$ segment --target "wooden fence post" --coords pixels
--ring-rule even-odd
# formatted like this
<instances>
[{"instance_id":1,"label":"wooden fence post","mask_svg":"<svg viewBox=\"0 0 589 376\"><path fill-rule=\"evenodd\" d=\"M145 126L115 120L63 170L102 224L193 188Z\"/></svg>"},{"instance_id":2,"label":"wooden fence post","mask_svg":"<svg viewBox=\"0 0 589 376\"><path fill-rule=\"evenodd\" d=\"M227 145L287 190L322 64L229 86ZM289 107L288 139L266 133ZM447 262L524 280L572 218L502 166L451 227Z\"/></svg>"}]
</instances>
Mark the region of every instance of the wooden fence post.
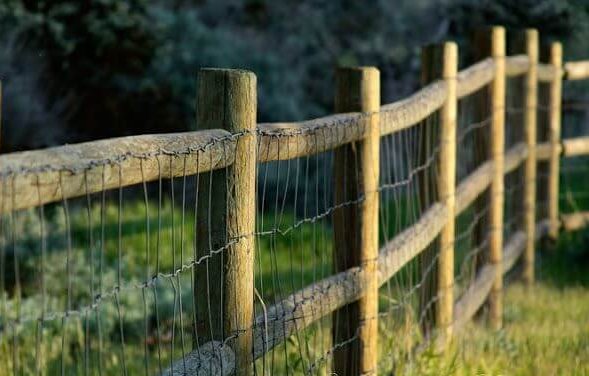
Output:
<instances>
[{"instance_id":1,"label":"wooden fence post","mask_svg":"<svg viewBox=\"0 0 589 376\"><path fill-rule=\"evenodd\" d=\"M495 66L495 74L491 86L491 98L492 116L490 141L491 145L491 158L493 162L493 173L491 186L489 250L489 262L495 266L495 279L489 297L489 316L490 324L493 329L500 329L502 325L502 313L503 309L502 300L503 272L502 268L503 240L504 194L504 167L505 133L504 127L505 121L506 80L505 71L505 29L501 27L492 27L491 32L491 53Z\"/></svg>"},{"instance_id":2,"label":"wooden fence post","mask_svg":"<svg viewBox=\"0 0 589 376\"><path fill-rule=\"evenodd\" d=\"M224 69L202 69L199 74L197 100L197 129L226 129L235 135L236 146L226 154L234 154L236 160L229 167L203 174L199 177L198 198L196 260L204 256L206 260L198 265L194 271L197 324L196 332L200 346L211 340L222 341L232 337L228 342L236 356L236 375L249 375L252 368L254 281L254 250L256 159L256 76L248 71Z\"/></svg>"},{"instance_id":3,"label":"wooden fence post","mask_svg":"<svg viewBox=\"0 0 589 376\"><path fill-rule=\"evenodd\" d=\"M484 159L493 161L493 174L490 189L489 204L489 228L484 227L485 233L479 241L488 236L489 242L489 263L495 266L496 276L488 299L489 307L489 323L495 329L499 329L502 324L502 291L503 273L502 269L504 206L504 162L505 140L505 116L506 86L505 63L506 46L505 29L499 26L484 28L475 33L474 43L477 58L481 59L490 56L493 60L495 67L494 77L489 87L489 93L490 103L485 103L490 114L491 119L490 132L479 139L480 144L475 147L487 149L485 143L488 142L490 147Z\"/></svg>"},{"instance_id":4,"label":"wooden fence post","mask_svg":"<svg viewBox=\"0 0 589 376\"><path fill-rule=\"evenodd\" d=\"M549 207L548 205L549 229L549 237L554 240L558 237L559 225L559 184L560 162L560 152L559 148L561 135L561 118L562 84L562 45L558 42L553 42L550 47L550 63L553 67L556 74L550 85L549 127L549 140L551 147L551 151L548 169L549 173L548 195Z\"/></svg>"},{"instance_id":5,"label":"wooden fence post","mask_svg":"<svg viewBox=\"0 0 589 376\"><path fill-rule=\"evenodd\" d=\"M537 160L536 153L537 129L537 110L538 90L537 69L539 50L539 41L537 29L527 29L525 32L525 51L528 56L529 62L529 68L525 78L525 97L524 120L524 136L528 151L528 156L525 163L524 178L524 208L525 212L524 221L525 232L527 237L523 260L523 276L525 283L529 285L533 283L534 279L535 245L535 235L536 217L535 213L536 197L536 182Z\"/></svg>"},{"instance_id":6,"label":"wooden fence post","mask_svg":"<svg viewBox=\"0 0 589 376\"><path fill-rule=\"evenodd\" d=\"M453 295L454 281L455 213L456 159L457 98L457 86L456 79L458 64L458 46L452 42L447 42L440 45L426 46L422 53L422 80L424 84L430 81L440 78L446 83L447 91L447 97L440 111L441 124L439 130L439 164L437 182L439 201L446 205L448 216L448 221L440 233L439 244L439 255L437 265L436 297L435 316L437 333L439 337L441 347L446 347L452 336L453 311L454 299Z\"/></svg>"},{"instance_id":7,"label":"wooden fence post","mask_svg":"<svg viewBox=\"0 0 589 376\"><path fill-rule=\"evenodd\" d=\"M377 361L378 313L378 285L377 260L378 254L379 166L379 156L380 134L378 113L380 106L380 72L375 68L367 67L341 68L336 71L336 86L335 109L337 113L352 112L361 112L367 115L362 122L365 129L365 136L363 140L337 148L334 154L334 193L336 205L364 198L360 203L343 205L334 211L334 261L336 273L357 266L363 266L367 294L357 301L341 308L334 313L333 330L333 340L335 346L357 336L357 340L335 351L333 363L333 372L338 375L376 374Z\"/></svg>"}]
</instances>

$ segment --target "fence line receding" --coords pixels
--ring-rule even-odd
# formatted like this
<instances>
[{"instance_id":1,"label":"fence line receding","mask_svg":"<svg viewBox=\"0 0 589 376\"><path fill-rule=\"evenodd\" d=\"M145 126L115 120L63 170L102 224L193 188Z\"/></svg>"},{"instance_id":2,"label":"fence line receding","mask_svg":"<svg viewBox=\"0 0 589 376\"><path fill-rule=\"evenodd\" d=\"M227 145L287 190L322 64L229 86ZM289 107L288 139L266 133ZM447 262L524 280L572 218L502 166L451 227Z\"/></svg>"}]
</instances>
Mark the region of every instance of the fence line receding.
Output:
<instances>
[{"instance_id":1,"label":"fence line receding","mask_svg":"<svg viewBox=\"0 0 589 376\"><path fill-rule=\"evenodd\" d=\"M589 202L575 180L586 173L589 137L571 137L566 123L580 110L562 104L563 81L589 79L589 61L563 63L560 43L551 44L547 61L539 61L539 35L534 29L514 34L496 26L473 33L477 61L460 71L457 45L450 42L423 48L421 90L395 103L380 104L380 72L374 67L338 68L334 115L301 122L256 124L256 76L248 71L220 69L201 69L197 99L197 132L134 136L0 155L0 360L9 374L57 373L195 375L265 374L373 374L410 370L416 355L426 347L441 350L483 308L493 329L503 327L503 277L521 259L524 281L534 283L535 242L544 237L582 228L589 222ZM508 42L517 55L506 56Z\"/></svg>"}]
</instances>

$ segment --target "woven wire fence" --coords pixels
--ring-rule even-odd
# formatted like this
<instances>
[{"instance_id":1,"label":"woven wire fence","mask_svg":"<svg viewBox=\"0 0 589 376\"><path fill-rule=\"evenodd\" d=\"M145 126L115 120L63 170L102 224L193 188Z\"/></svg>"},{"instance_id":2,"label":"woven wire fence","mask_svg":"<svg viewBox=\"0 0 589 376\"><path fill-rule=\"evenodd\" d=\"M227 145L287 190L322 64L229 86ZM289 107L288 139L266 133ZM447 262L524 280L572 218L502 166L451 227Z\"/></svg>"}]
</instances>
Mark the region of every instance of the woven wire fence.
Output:
<instances>
[{"instance_id":1,"label":"woven wire fence","mask_svg":"<svg viewBox=\"0 0 589 376\"><path fill-rule=\"evenodd\" d=\"M8 169L3 178L0 226L0 361L8 374L182 374L190 369L196 374L224 374L223 362L207 365L215 357L241 356L223 351L246 333L252 333L253 373L258 374L327 374L349 346L358 346L357 324L343 319L356 308L350 303L359 293L358 272L348 268L333 250L340 239L334 239L334 216L364 203L362 189L349 189L336 201L334 190L359 174L359 161L331 146L334 140L346 140L362 132L358 118L333 118L305 132L258 132L257 165L255 192L256 213L255 230L230 239L216 229L218 220L234 220L216 198L233 188L231 167L239 145L254 134L244 133L216 137L198 147L158 148L156 152L123 154L120 158L82 160L74 170L59 164ZM437 189L440 117L438 100L422 118L380 138L379 248L401 247L426 233L410 231L427 215L439 216ZM378 299L379 372L383 374L415 373L415 357L430 340L437 302L436 271L440 250L434 235L423 252L400 265L390 278L381 278ZM489 193L486 189L456 217L454 297L461 298L475 281L482 266L487 265ZM488 85L484 85L458 102L457 157L457 186L487 163L492 114ZM244 286L229 285L223 275L229 253L242 238L255 239L253 325L226 337L223 333L221 317L240 313L223 311L223 303ZM506 151L523 142L523 80L518 77L508 80L506 116ZM523 172L520 166L505 176L505 239L522 229ZM563 165L565 192L560 202L569 204L569 195L583 201L584 188L573 194L574 184L566 183L569 175L576 183L577 164ZM24 208L19 191L22 178L37 189L34 208ZM398 108L384 107L379 113L381 126L399 121ZM334 177L335 159L347 167L342 176ZM303 150L291 140L303 133L308 141ZM539 100L538 117L544 119L547 105ZM73 185L83 194L66 194ZM539 165L539 190L544 176ZM539 131L539 141L544 141L546 131ZM539 119L539 129L545 129L546 123ZM545 200L543 191L538 192L539 201ZM52 201L52 194L62 197Z\"/></svg>"},{"instance_id":2,"label":"woven wire fence","mask_svg":"<svg viewBox=\"0 0 589 376\"><path fill-rule=\"evenodd\" d=\"M92 160L73 171L58 166L12 171L4 179L3 193L12 193L10 207L17 207L15 182L21 174L33 176L41 198L40 175L48 170L59 176L58 187L70 176L79 175L86 194L21 210L7 210L1 217L0 257L1 317L2 332L0 357L11 374L163 374L178 360L197 355L214 336L216 316L222 314L217 298L227 289L221 276L222 260L235 238L222 240L211 232L216 190L226 181L209 172L190 174L191 163L228 168L230 157L243 134L212 142L220 152L220 161L212 159L206 149L155 153L148 156L128 156L121 160ZM334 274L332 214L363 202L362 194L334 204L332 167L334 151L318 152L300 158L280 160L280 152L290 154L288 136L275 136L272 142L278 161L258 164L256 188L257 216L255 233L242 235L255 237L255 327L261 335L263 344L254 366L255 374L313 374L326 372L338 351L359 339L345 324L333 332L332 311L313 313L309 321L272 314L296 291L300 300L312 299L331 287L319 283ZM415 223L436 200L435 181L438 148L435 141L437 114L426 121L381 139L381 244ZM401 357L409 359L413 347L418 343L419 325L423 324L436 298L426 281L434 270L437 253L432 245L432 251L418 257L381 288L381 332L393 341L388 348L396 352L383 357L383 367ZM338 124L327 125L313 135L321 145L321 138L336 137L335 133L349 132L349 127ZM128 186L124 181L129 163L142 174L141 183ZM350 173L355 174L358 161L350 160ZM429 180L429 189L424 191L421 180ZM397 346L398 337L407 343L402 349ZM147 170L156 179L142 179ZM269 151L259 147L259 158ZM112 188L95 191L94 186ZM399 326L400 316L407 321Z\"/></svg>"}]
</instances>

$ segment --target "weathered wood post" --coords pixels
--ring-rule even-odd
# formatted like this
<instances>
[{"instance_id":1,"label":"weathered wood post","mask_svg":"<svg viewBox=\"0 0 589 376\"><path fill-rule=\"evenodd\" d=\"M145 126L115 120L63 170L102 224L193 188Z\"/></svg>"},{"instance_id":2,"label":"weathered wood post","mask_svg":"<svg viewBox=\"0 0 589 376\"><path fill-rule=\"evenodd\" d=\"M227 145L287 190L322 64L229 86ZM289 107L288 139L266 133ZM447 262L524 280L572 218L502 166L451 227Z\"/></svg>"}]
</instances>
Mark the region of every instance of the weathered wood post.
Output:
<instances>
[{"instance_id":1,"label":"weathered wood post","mask_svg":"<svg viewBox=\"0 0 589 376\"><path fill-rule=\"evenodd\" d=\"M525 78L525 98L524 121L524 135L525 141L528 151L528 155L525 163L524 178L524 226L527 239L523 259L523 277L526 284L532 284L534 280L535 240L535 235L536 217L535 213L536 197L536 182L537 160L536 153L537 131L537 106L538 90L537 69L539 50L539 41L537 29L527 29L525 32L525 52L529 60L529 68Z\"/></svg>"},{"instance_id":2,"label":"weathered wood post","mask_svg":"<svg viewBox=\"0 0 589 376\"><path fill-rule=\"evenodd\" d=\"M495 266L496 276L488 299L489 307L489 319L491 327L499 329L502 323L502 284L503 278L502 263L503 241L504 183L505 120L506 83L505 66L506 41L504 28L499 26L477 30L474 40L477 58L481 59L490 56L495 64L494 77L489 87L489 93L490 103L484 103L487 113L490 111L491 122L489 135L490 139L486 140L486 134L479 138L477 148L483 148L487 154L483 160L491 160L493 164L492 182L491 182L489 202L485 202L484 206L489 205L489 229L484 228L484 235L480 237L480 241L488 235L489 239L489 262ZM486 141L490 145L489 151L485 146Z\"/></svg>"},{"instance_id":3,"label":"weathered wood post","mask_svg":"<svg viewBox=\"0 0 589 376\"><path fill-rule=\"evenodd\" d=\"M228 342L235 354L237 375L250 375L252 361L252 336L253 316L255 201L256 163L256 76L249 71L224 69L202 69L199 74L197 98L197 129L226 129L233 134L233 143L227 140L227 151L220 158L234 156L234 163L228 167L203 174L199 177L198 196L196 259L206 257L194 270L198 344L202 345L211 340L222 341L231 338Z\"/></svg>"},{"instance_id":4,"label":"weathered wood post","mask_svg":"<svg viewBox=\"0 0 589 376\"><path fill-rule=\"evenodd\" d=\"M505 55L506 46L505 39L505 29L501 27L492 27L491 32L491 53L495 66L495 72L491 87L491 98L492 116L490 141L491 147L491 159L493 163L493 172L490 193L491 198L490 209L489 256L489 261L495 268L495 277L489 297L489 317L491 328L500 329L502 325L502 314L503 310L502 299L503 273L502 266L503 244L504 191L504 175L505 127L505 100L506 96Z\"/></svg>"},{"instance_id":5,"label":"weathered wood post","mask_svg":"<svg viewBox=\"0 0 589 376\"><path fill-rule=\"evenodd\" d=\"M548 169L549 173L548 196L549 237L554 240L558 237L559 227L559 187L560 157L561 119L562 83L562 45L558 42L553 42L550 47L550 63L554 69L556 75L550 83L549 130L549 141L551 146L551 150Z\"/></svg>"},{"instance_id":6,"label":"weathered wood post","mask_svg":"<svg viewBox=\"0 0 589 376\"><path fill-rule=\"evenodd\" d=\"M335 109L337 113L354 112L364 112L361 124L365 131L363 140L337 148L334 154L334 187L335 205L364 198L357 204L346 204L334 211L334 260L336 273L360 265L363 269L367 293L357 301L347 305L334 313L333 330L333 340L336 345L352 338L357 337L351 344L340 348L334 353L333 368L334 374L343 375L376 374L377 361L378 313L378 298L377 259L378 255L379 161L380 132L379 125L380 91L380 72L375 68L367 67L339 68L336 73L336 86Z\"/></svg>"},{"instance_id":7,"label":"weathered wood post","mask_svg":"<svg viewBox=\"0 0 589 376\"><path fill-rule=\"evenodd\" d=\"M426 46L422 52L422 83L424 84L440 78L445 82L447 89L447 97L440 111L439 146L439 164L437 181L439 201L446 205L449 220L440 233L439 242L439 256L437 262L437 273L435 293L437 296L431 298L436 299L435 312L436 327L440 345L445 348L451 339L452 331L454 296L453 298L454 277L455 215L456 158L457 99L457 88L456 79L458 64L458 46L452 42L447 42L440 45Z\"/></svg>"}]
</instances>

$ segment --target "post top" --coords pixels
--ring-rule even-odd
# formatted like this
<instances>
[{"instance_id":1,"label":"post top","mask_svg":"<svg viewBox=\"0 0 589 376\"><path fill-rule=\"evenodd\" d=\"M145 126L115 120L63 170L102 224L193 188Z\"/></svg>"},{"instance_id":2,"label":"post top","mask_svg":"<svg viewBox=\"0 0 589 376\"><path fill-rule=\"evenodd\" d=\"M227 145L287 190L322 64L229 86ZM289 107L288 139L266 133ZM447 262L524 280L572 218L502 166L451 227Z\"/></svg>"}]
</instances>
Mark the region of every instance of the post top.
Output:
<instances>
[{"instance_id":1,"label":"post top","mask_svg":"<svg viewBox=\"0 0 589 376\"><path fill-rule=\"evenodd\" d=\"M526 38L527 38L530 40L538 40L538 30L534 28L526 28L525 31Z\"/></svg>"},{"instance_id":2,"label":"post top","mask_svg":"<svg viewBox=\"0 0 589 376\"><path fill-rule=\"evenodd\" d=\"M336 68L336 72L347 72L368 73L373 72L375 73L379 73L379 69L373 66L339 66Z\"/></svg>"},{"instance_id":3,"label":"post top","mask_svg":"<svg viewBox=\"0 0 589 376\"><path fill-rule=\"evenodd\" d=\"M199 75L206 74L214 74L234 76L242 76L255 78L257 76L253 72L248 70L242 69L219 68L209 67L204 67L199 69Z\"/></svg>"}]
</instances>

